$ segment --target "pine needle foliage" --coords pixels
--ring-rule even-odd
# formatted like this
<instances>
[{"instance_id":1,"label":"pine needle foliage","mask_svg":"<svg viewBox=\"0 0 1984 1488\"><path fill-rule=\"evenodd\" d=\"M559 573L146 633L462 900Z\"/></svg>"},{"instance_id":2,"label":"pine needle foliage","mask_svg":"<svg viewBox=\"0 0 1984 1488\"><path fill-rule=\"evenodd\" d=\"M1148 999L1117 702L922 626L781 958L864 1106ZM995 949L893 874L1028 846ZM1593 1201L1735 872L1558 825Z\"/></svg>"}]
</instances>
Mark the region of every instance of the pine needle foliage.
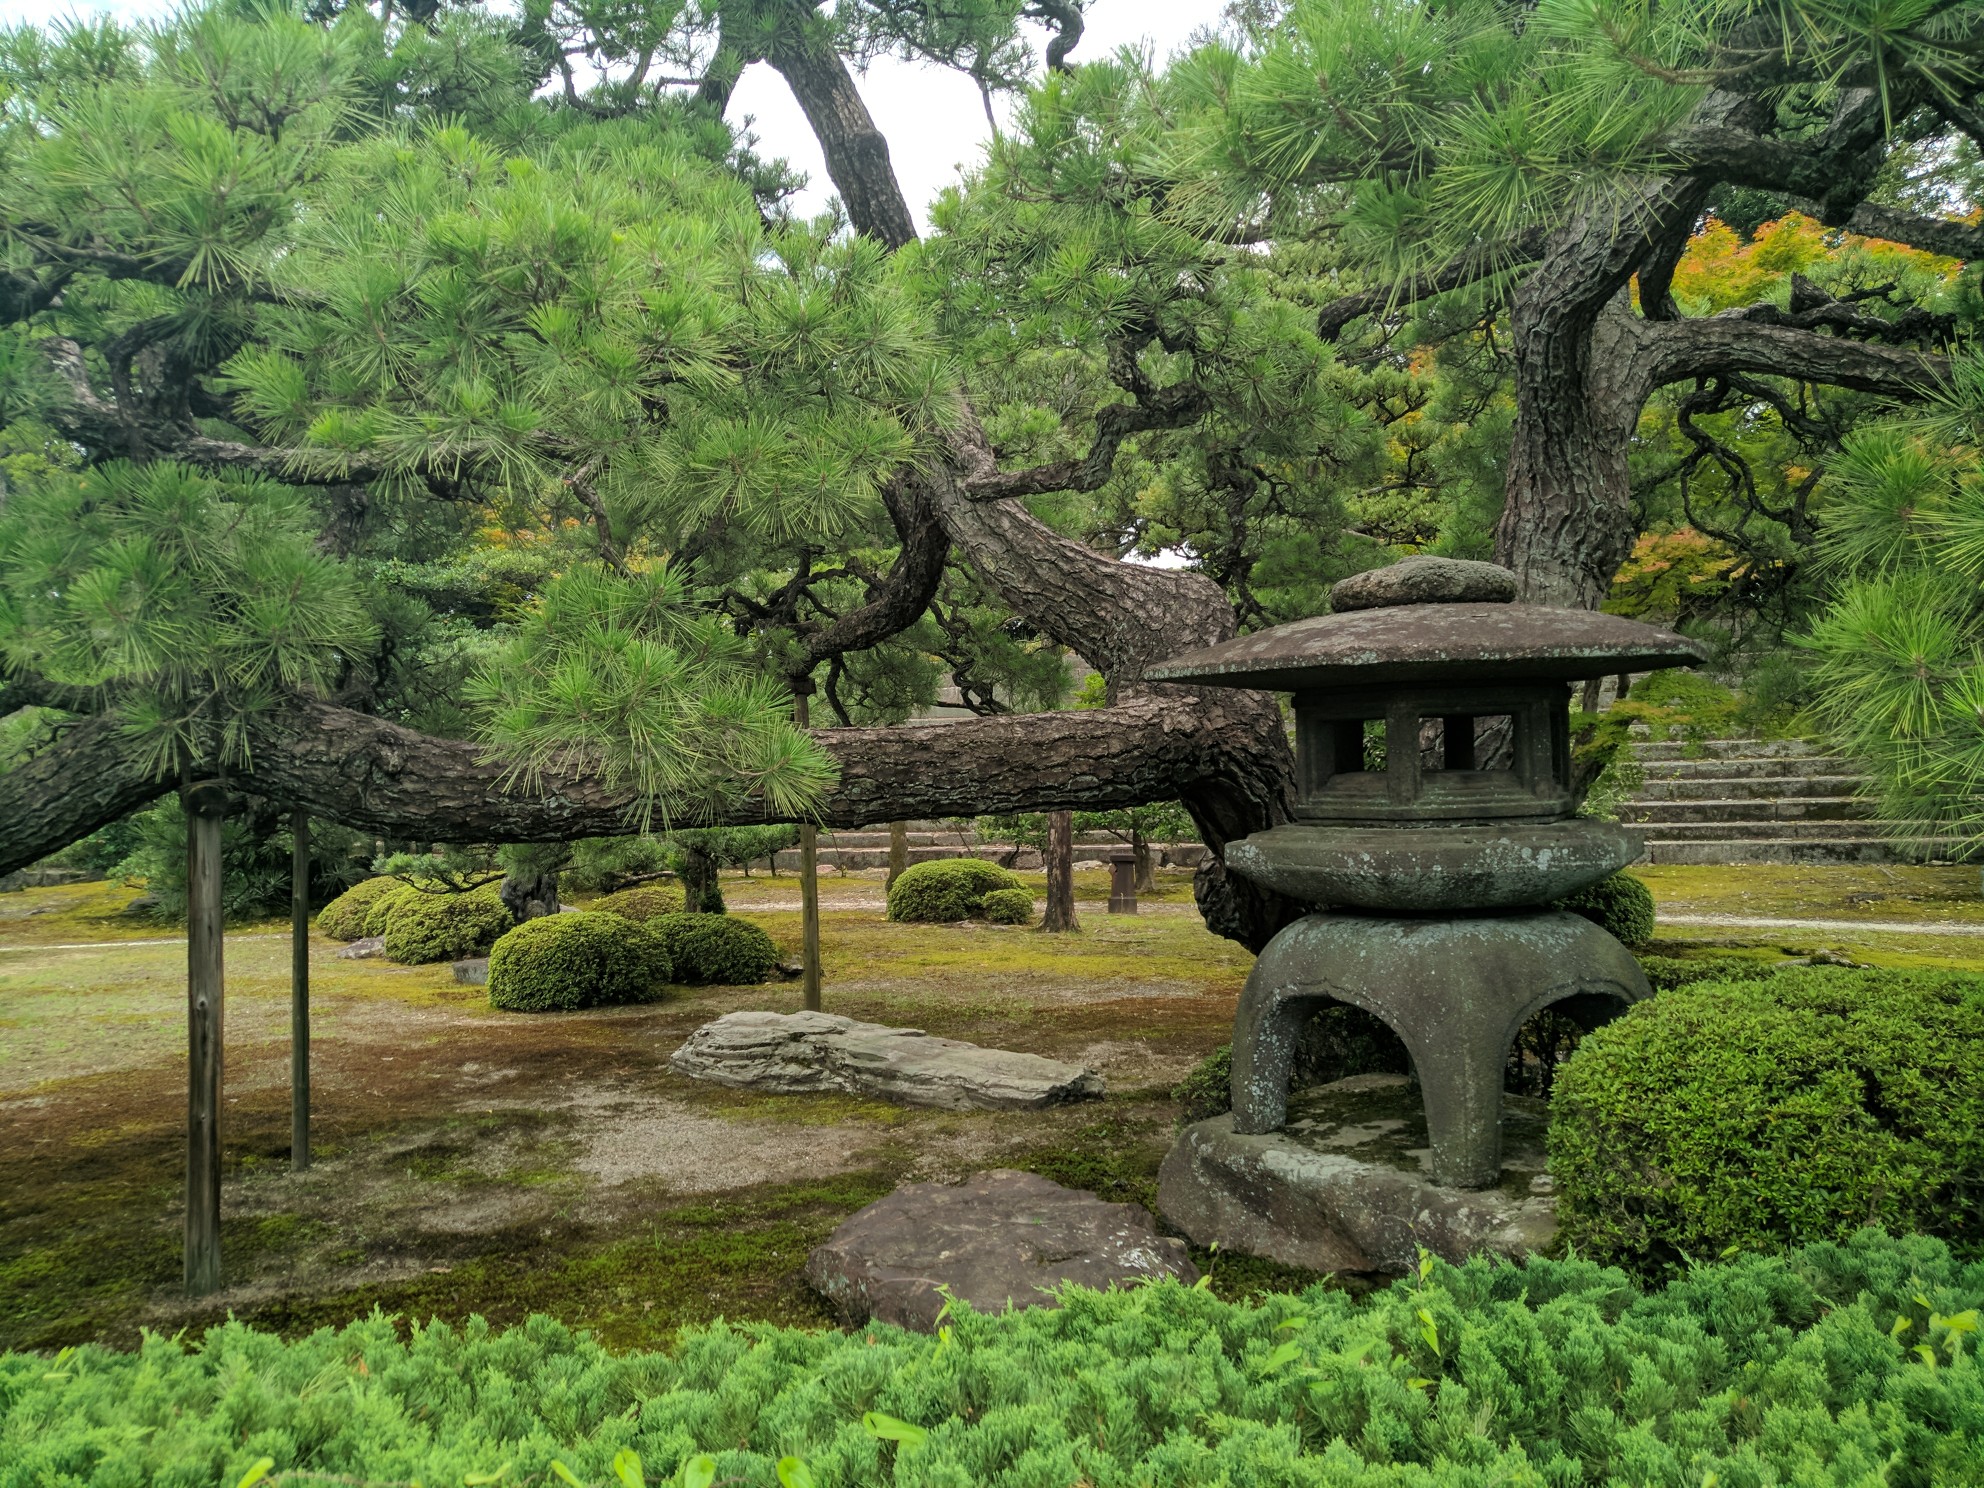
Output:
<instances>
[{"instance_id":1,"label":"pine needle foliage","mask_svg":"<svg viewBox=\"0 0 1984 1488\"><path fill-rule=\"evenodd\" d=\"M184 757L248 760L247 721L275 692L327 687L373 634L373 623L353 573L317 549L315 513L295 489L257 478L211 476L176 464L111 462L80 473L52 475L11 497L0 510L0 663L92 692L121 714L155 771L168 774Z\"/></svg>"},{"instance_id":2,"label":"pine needle foliage","mask_svg":"<svg viewBox=\"0 0 1984 1488\"><path fill-rule=\"evenodd\" d=\"M1942 396L1913 413L1855 431L1828 470L1821 513L1825 523L1821 556L1833 585L1832 599L1806 638L1815 658L1816 712L1835 738L1870 767L1883 814L1907 840L1954 836L1964 847L1984 841L1984 359L1973 353L1957 358L1951 383Z\"/></svg>"},{"instance_id":3,"label":"pine needle foliage","mask_svg":"<svg viewBox=\"0 0 1984 1488\"><path fill-rule=\"evenodd\" d=\"M546 1317L506 1331L375 1317L289 1343L231 1322L196 1340L153 1336L131 1355L96 1347L0 1358L0 1486L19 1488L58 1482L238 1484L261 1469L283 1481L360 1481L386 1488L422 1483L816 1483L822 1488L1060 1488L1083 1482L1102 1488L1573 1488L1586 1484L1943 1488L1975 1482L1984 1447L1984 1375L1975 1356L1984 1267L1960 1264L1940 1242L1863 1231L1847 1242L1696 1267L1657 1291L1588 1260L1437 1263L1360 1303L1327 1286L1235 1304L1171 1281L1121 1292L1062 1291L1059 1307L985 1316L956 1305L936 1338L876 1324L852 1333L722 1325L686 1332L672 1352L617 1356Z\"/></svg>"},{"instance_id":4,"label":"pine needle foliage","mask_svg":"<svg viewBox=\"0 0 1984 1488\"><path fill-rule=\"evenodd\" d=\"M1328 223L1357 260L1392 282L1456 258L1514 266L1511 247L1528 231L1554 228L1582 214L1626 216L1661 177L1686 174L1691 154L1685 130L1712 91L1822 118L1846 89L1867 88L1883 100L1903 75L1951 98L1975 83L1980 65L1974 42L1984 14L1977 3L1888 5L1878 0L1797 0L1769 7L1729 0L1653 5L1643 0L1553 0L1514 9L1489 0L1434 6L1394 0L1367 7L1298 0L1252 53L1216 44L1194 59L1204 107L1184 121L1171 146L1180 186L1173 208L1186 220L1208 223L1255 219L1265 197L1277 201L1286 218Z\"/></svg>"},{"instance_id":5,"label":"pine needle foliage","mask_svg":"<svg viewBox=\"0 0 1984 1488\"><path fill-rule=\"evenodd\" d=\"M468 684L467 696L481 711L483 736L521 782L534 787L547 770L594 775L609 788L631 787L637 825L644 832L655 818L708 818L760 802L775 815L801 815L837 775L829 755L790 720L790 699L776 681L750 668L751 652L719 615L694 604L670 567L661 565L622 577L582 566L547 585L541 601Z\"/></svg>"},{"instance_id":6,"label":"pine needle foliage","mask_svg":"<svg viewBox=\"0 0 1984 1488\"><path fill-rule=\"evenodd\" d=\"M317 302L265 316L266 339L235 358L227 375L256 427L324 470L359 459L405 481L460 480L513 512L603 510L611 532L673 540L680 532L733 522L766 539L828 541L879 510L878 488L947 418L955 380L872 241L794 225L768 233L749 189L698 153L692 134L630 119L573 127L544 148L516 155L458 124L372 139L337 153L330 178L281 267L286 285L323 287Z\"/></svg>"}]
</instances>

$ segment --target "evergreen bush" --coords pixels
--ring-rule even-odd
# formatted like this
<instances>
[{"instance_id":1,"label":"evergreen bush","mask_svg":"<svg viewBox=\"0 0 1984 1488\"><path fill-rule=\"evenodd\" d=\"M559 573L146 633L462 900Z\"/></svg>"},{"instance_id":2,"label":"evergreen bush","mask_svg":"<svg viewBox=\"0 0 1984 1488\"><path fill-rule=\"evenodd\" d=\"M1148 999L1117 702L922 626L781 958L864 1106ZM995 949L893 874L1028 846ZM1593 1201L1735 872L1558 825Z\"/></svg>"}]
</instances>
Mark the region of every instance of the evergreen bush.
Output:
<instances>
[{"instance_id":1,"label":"evergreen bush","mask_svg":"<svg viewBox=\"0 0 1984 1488\"><path fill-rule=\"evenodd\" d=\"M383 936L389 924L391 916L401 904L424 892L422 888L400 880L398 888L384 891L374 898L366 912L363 929L366 937Z\"/></svg>"},{"instance_id":2,"label":"evergreen bush","mask_svg":"<svg viewBox=\"0 0 1984 1488\"><path fill-rule=\"evenodd\" d=\"M1031 891L1025 888L995 889L985 895L982 904L983 917L990 923L1012 925L1031 925L1035 917L1035 900Z\"/></svg>"},{"instance_id":3,"label":"evergreen bush","mask_svg":"<svg viewBox=\"0 0 1984 1488\"><path fill-rule=\"evenodd\" d=\"M679 885L656 883L627 888L601 897L588 907L595 912L614 913L637 923L644 923L662 915L680 913L685 909L685 893Z\"/></svg>"},{"instance_id":4,"label":"evergreen bush","mask_svg":"<svg viewBox=\"0 0 1984 1488\"><path fill-rule=\"evenodd\" d=\"M1939 1235L1970 1245L1984 1239L1984 996L1984 978L1968 975L1791 967L1765 980L1706 982L1665 992L1587 1036L1556 1079L1548 1146L1563 1233L1580 1251L1647 1271L1685 1259L1841 1237L1870 1222Z\"/></svg>"},{"instance_id":5,"label":"evergreen bush","mask_svg":"<svg viewBox=\"0 0 1984 1488\"><path fill-rule=\"evenodd\" d=\"M366 879L350 888L326 905L317 918L316 929L326 937L347 942L362 938L367 934L366 923L370 911L385 894L407 887L402 880L387 876Z\"/></svg>"},{"instance_id":6,"label":"evergreen bush","mask_svg":"<svg viewBox=\"0 0 1984 1488\"><path fill-rule=\"evenodd\" d=\"M500 882L492 882L466 892L416 892L398 904L386 922L383 948L388 960L410 965L456 960L485 951L516 922L500 896Z\"/></svg>"},{"instance_id":7,"label":"evergreen bush","mask_svg":"<svg viewBox=\"0 0 1984 1488\"><path fill-rule=\"evenodd\" d=\"M1017 875L976 857L927 861L909 867L888 890L888 918L901 922L953 923L983 914L986 895L1003 890L1025 888Z\"/></svg>"},{"instance_id":8,"label":"evergreen bush","mask_svg":"<svg viewBox=\"0 0 1984 1488\"><path fill-rule=\"evenodd\" d=\"M1553 908L1578 914L1603 928L1628 947L1640 947L1652 940L1655 928L1655 908L1651 893L1644 883L1626 872L1613 874L1590 887L1556 901Z\"/></svg>"},{"instance_id":9,"label":"evergreen bush","mask_svg":"<svg viewBox=\"0 0 1984 1488\"><path fill-rule=\"evenodd\" d=\"M575 911L530 919L505 933L491 948L488 987L491 1007L520 1011L558 1011L655 1000L674 971L665 942L651 928L635 925L616 915Z\"/></svg>"},{"instance_id":10,"label":"evergreen bush","mask_svg":"<svg viewBox=\"0 0 1984 1488\"><path fill-rule=\"evenodd\" d=\"M760 926L732 915L709 913L679 913L663 915L647 923L666 946L677 982L692 985L742 985L766 982L780 964L777 946Z\"/></svg>"},{"instance_id":11,"label":"evergreen bush","mask_svg":"<svg viewBox=\"0 0 1984 1488\"><path fill-rule=\"evenodd\" d=\"M1960 1264L1940 1242L1863 1232L1847 1243L1699 1267L1652 1293L1590 1260L1438 1263L1359 1302L1334 1285L1237 1304L1174 1282L1104 1293L1064 1289L1060 1307L981 1315L955 1303L939 1338L876 1324L850 1332L719 1325L685 1331L669 1352L619 1355L544 1317L504 1330L373 1317L290 1341L229 1321L196 1340L150 1333L133 1353L87 1344L60 1356L0 1355L0 1488L65 1484L236 1485L261 1469L277 1482L408 1484L816 1483L821 1488L1133 1488L1578 1488L1582 1485L1947 1488L1976 1483L1984 1456L1984 1378L1972 1329L1984 1297L1984 1266Z\"/></svg>"}]
</instances>

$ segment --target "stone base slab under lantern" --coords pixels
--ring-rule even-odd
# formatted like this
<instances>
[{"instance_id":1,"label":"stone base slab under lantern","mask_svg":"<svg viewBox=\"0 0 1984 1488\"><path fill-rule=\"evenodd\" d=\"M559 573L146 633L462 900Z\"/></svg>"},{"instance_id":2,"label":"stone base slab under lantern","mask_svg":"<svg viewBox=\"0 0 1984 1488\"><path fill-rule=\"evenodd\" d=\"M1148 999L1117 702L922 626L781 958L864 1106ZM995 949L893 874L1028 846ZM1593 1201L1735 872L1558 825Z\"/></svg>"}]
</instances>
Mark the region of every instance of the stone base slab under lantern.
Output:
<instances>
[{"instance_id":1,"label":"stone base slab under lantern","mask_svg":"<svg viewBox=\"0 0 1984 1488\"><path fill-rule=\"evenodd\" d=\"M1160 1168L1159 1212L1194 1242L1315 1270L1402 1274L1415 1267L1420 1247L1454 1263L1476 1253L1518 1258L1547 1248L1556 1234L1555 1202L1543 1171L1544 1102L1507 1096L1502 1105L1503 1176L1495 1188L1466 1190L1437 1186L1429 1177L1427 1128L1416 1088L1403 1076L1364 1075L1294 1095L1285 1130L1253 1135L1235 1133L1230 1114L1187 1127Z\"/></svg>"}]
</instances>

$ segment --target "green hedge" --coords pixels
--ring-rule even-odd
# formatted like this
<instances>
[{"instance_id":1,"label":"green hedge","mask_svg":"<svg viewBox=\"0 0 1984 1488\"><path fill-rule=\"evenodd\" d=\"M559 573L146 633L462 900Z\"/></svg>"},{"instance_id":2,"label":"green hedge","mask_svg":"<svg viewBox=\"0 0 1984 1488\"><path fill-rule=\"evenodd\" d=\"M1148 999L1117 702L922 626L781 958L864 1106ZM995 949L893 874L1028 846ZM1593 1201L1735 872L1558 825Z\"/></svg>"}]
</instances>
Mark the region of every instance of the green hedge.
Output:
<instances>
[{"instance_id":1,"label":"green hedge","mask_svg":"<svg viewBox=\"0 0 1984 1488\"><path fill-rule=\"evenodd\" d=\"M665 943L673 968L674 980L691 985L745 985L766 982L779 966L778 947L760 926L731 914L676 913L659 916L647 924Z\"/></svg>"},{"instance_id":2,"label":"green hedge","mask_svg":"<svg viewBox=\"0 0 1984 1488\"><path fill-rule=\"evenodd\" d=\"M1613 874L1594 885L1555 902L1552 907L1581 915L1607 931L1628 947L1640 947L1652 940L1655 929L1655 905L1650 891L1644 883L1626 872Z\"/></svg>"},{"instance_id":3,"label":"green hedge","mask_svg":"<svg viewBox=\"0 0 1984 1488\"><path fill-rule=\"evenodd\" d=\"M381 897L406 886L402 880L388 876L365 879L334 899L321 910L316 921L316 931L330 938L349 942L362 938L367 934L366 923L369 912Z\"/></svg>"},{"instance_id":4,"label":"green hedge","mask_svg":"<svg viewBox=\"0 0 1984 1488\"><path fill-rule=\"evenodd\" d=\"M953 923L982 915L987 894L1026 887L1016 875L982 859L960 858L929 861L911 866L887 889L888 917L901 922Z\"/></svg>"},{"instance_id":5,"label":"green hedge","mask_svg":"<svg viewBox=\"0 0 1984 1488\"><path fill-rule=\"evenodd\" d=\"M488 996L492 1007L520 1011L550 1011L649 1001L658 997L674 970L663 938L616 915L578 912L546 915L523 922L497 940L490 953Z\"/></svg>"},{"instance_id":6,"label":"green hedge","mask_svg":"<svg viewBox=\"0 0 1984 1488\"><path fill-rule=\"evenodd\" d=\"M683 912L685 905L685 893L678 884L650 884L632 887L603 896L587 907L593 911L614 913L639 924L663 915Z\"/></svg>"},{"instance_id":7,"label":"green hedge","mask_svg":"<svg viewBox=\"0 0 1984 1488\"><path fill-rule=\"evenodd\" d=\"M1954 974L1791 967L1762 980L1707 982L1666 991L1586 1037L1558 1076L1551 1105L1550 1156L1564 1238L1588 1253L1647 1269L1740 1247L1765 1248L1842 1236L1869 1222L1945 1236L1972 1245L1984 1237L1984 977Z\"/></svg>"},{"instance_id":8,"label":"green hedge","mask_svg":"<svg viewBox=\"0 0 1984 1488\"><path fill-rule=\"evenodd\" d=\"M1637 958L1654 991L1666 991L1705 982L1751 981L1768 979L1790 963L1729 956L1686 958L1642 955Z\"/></svg>"},{"instance_id":9,"label":"green hedge","mask_svg":"<svg viewBox=\"0 0 1984 1488\"><path fill-rule=\"evenodd\" d=\"M984 896L981 907L984 918L990 923L1013 925L1031 925L1035 917L1035 898L1027 888L1007 888L994 890Z\"/></svg>"},{"instance_id":10,"label":"green hedge","mask_svg":"<svg viewBox=\"0 0 1984 1488\"><path fill-rule=\"evenodd\" d=\"M416 892L397 901L385 925L383 950L387 958L397 963L413 965L455 960L483 952L516 923L512 914L500 897L500 883L493 882L463 893Z\"/></svg>"},{"instance_id":11,"label":"green hedge","mask_svg":"<svg viewBox=\"0 0 1984 1488\"><path fill-rule=\"evenodd\" d=\"M364 932L366 937L383 936L387 929L392 915L400 905L421 894L423 889L401 881L398 888L385 891L373 899L366 912Z\"/></svg>"},{"instance_id":12,"label":"green hedge","mask_svg":"<svg viewBox=\"0 0 1984 1488\"><path fill-rule=\"evenodd\" d=\"M956 1307L942 1338L875 1325L850 1333L720 1325L685 1333L671 1353L616 1355L541 1317L504 1332L374 1318L288 1343L230 1322L191 1342L151 1334L135 1354L88 1345L60 1356L0 1355L0 1488L78 1485L232 1488L263 1463L286 1482L394 1485L672 1484L695 1457L712 1454L692 1480L777 1488L781 1459L796 1459L817 1488L1550 1488L1849 1488L1953 1488L1976 1483L1984 1452L1984 1377L1967 1324L1984 1301L1984 1265L1960 1266L1938 1242L1864 1234L1843 1245L1701 1267L1655 1293L1587 1260L1442 1265L1358 1302L1333 1286L1236 1305L1172 1282L1109 1294L1067 1289L1061 1307L990 1316Z\"/></svg>"}]
</instances>

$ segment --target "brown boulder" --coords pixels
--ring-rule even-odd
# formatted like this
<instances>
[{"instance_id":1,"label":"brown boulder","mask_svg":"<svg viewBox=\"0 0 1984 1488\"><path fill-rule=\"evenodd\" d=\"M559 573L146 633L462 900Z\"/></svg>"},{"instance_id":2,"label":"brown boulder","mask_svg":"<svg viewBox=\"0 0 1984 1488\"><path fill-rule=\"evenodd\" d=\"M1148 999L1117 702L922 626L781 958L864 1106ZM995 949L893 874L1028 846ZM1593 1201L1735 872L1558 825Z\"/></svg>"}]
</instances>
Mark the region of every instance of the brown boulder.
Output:
<instances>
[{"instance_id":1,"label":"brown boulder","mask_svg":"<svg viewBox=\"0 0 1984 1488\"><path fill-rule=\"evenodd\" d=\"M1190 1283L1198 1277L1182 1240L1160 1236L1150 1212L1134 1204L1111 1203L1032 1174L1007 1169L977 1174L961 1184L909 1183L849 1218L808 1259L806 1275L851 1327L873 1319L921 1331L933 1331L948 1294L982 1312L1057 1304L1051 1290L1069 1281L1098 1290L1169 1275Z\"/></svg>"}]
</instances>

